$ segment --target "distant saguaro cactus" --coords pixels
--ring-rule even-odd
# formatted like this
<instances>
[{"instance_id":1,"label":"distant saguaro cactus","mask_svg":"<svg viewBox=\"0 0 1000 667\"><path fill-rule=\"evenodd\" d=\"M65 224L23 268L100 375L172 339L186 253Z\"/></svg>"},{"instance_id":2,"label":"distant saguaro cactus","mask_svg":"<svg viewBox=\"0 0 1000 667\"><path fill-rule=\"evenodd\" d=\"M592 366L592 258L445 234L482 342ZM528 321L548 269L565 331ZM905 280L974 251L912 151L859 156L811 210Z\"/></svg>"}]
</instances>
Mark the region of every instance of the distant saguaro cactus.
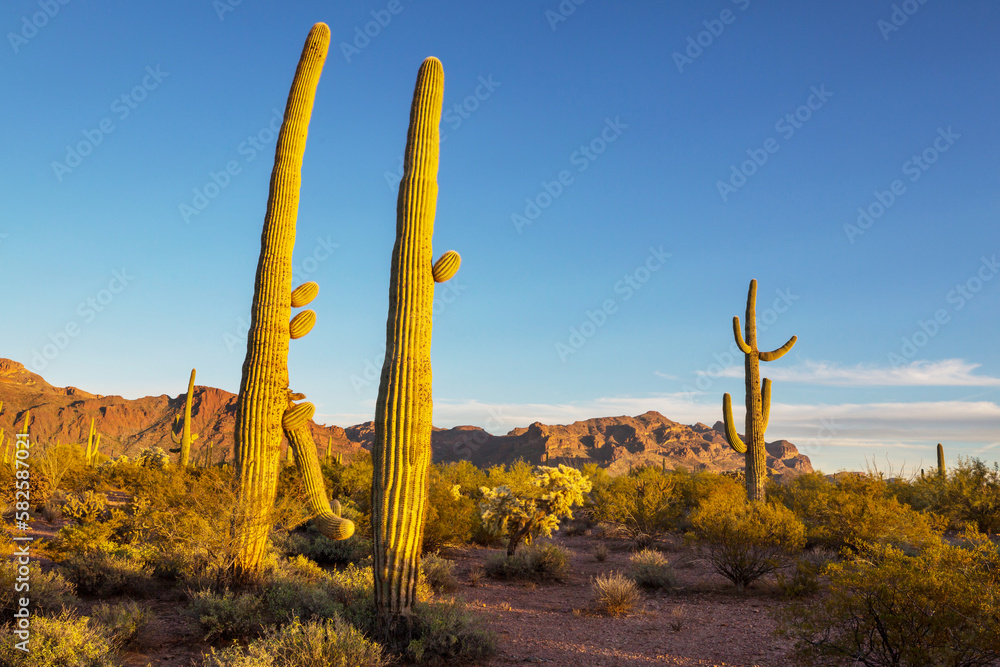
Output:
<instances>
[{"instance_id":1,"label":"distant saguaro cactus","mask_svg":"<svg viewBox=\"0 0 1000 667\"><path fill-rule=\"evenodd\" d=\"M946 477L946 469L943 445L939 442L937 445L937 461L938 475L942 478Z\"/></svg>"},{"instance_id":2,"label":"distant saguaro cactus","mask_svg":"<svg viewBox=\"0 0 1000 667\"><path fill-rule=\"evenodd\" d=\"M289 383L287 361L290 340L306 334L316 320L311 310L300 313L290 323L291 307L305 305L315 294L316 286L292 288L292 263L302 166L308 128L318 83L329 45L330 31L324 23L316 23L307 37L289 94L282 126L278 136L255 284L245 358L237 403L234 451L236 475L239 482L239 513L234 529L236 548L234 570L238 578L252 579L259 573L267 546L275 497L283 432L282 421L289 404Z\"/></svg>"},{"instance_id":3,"label":"distant saguaro cactus","mask_svg":"<svg viewBox=\"0 0 1000 667\"><path fill-rule=\"evenodd\" d=\"M404 173L398 192L396 241L392 252L386 351L376 406L374 443L372 449L373 468L372 505L374 580L378 632L385 640L396 641L407 636L411 628L410 610L415 601L428 486L432 409L431 343L434 284L453 276L461 260L457 253L448 252L433 264L432 243L437 194L437 178L444 76L441 62L432 56L423 62L418 73L411 107L404 162Z\"/></svg>"},{"instance_id":4,"label":"distant saguaro cactus","mask_svg":"<svg viewBox=\"0 0 1000 667\"><path fill-rule=\"evenodd\" d=\"M95 420L92 418L89 431L88 440L85 453L85 462L87 466L91 466L95 465L99 451L101 435L95 431Z\"/></svg>"},{"instance_id":5,"label":"distant saguaro cactus","mask_svg":"<svg viewBox=\"0 0 1000 667\"><path fill-rule=\"evenodd\" d=\"M175 445L179 445L179 449L171 449L171 452L180 452L179 465L186 468L189 464L191 445L200 436L191 433L192 422L191 417L192 399L194 391L194 385L196 374L196 369L191 370L186 398L182 425L180 421L182 416L176 415L174 422L174 429L171 433L171 438Z\"/></svg>"},{"instance_id":6,"label":"distant saguaro cactus","mask_svg":"<svg viewBox=\"0 0 1000 667\"><path fill-rule=\"evenodd\" d=\"M736 343L745 356L746 408L745 434L746 442L741 439L734 425L730 394L724 393L723 412L727 441L735 452L745 453L745 478L748 501L764 500L764 490L767 473L765 442L764 437L769 417L771 390L771 381L765 377L761 386L759 361L773 361L779 359L790 350L798 338L793 335L782 347L770 352L761 352L757 345L755 308L757 284L756 280L751 280L748 294L746 312L746 339L741 335L739 317L733 317L733 329Z\"/></svg>"}]
</instances>

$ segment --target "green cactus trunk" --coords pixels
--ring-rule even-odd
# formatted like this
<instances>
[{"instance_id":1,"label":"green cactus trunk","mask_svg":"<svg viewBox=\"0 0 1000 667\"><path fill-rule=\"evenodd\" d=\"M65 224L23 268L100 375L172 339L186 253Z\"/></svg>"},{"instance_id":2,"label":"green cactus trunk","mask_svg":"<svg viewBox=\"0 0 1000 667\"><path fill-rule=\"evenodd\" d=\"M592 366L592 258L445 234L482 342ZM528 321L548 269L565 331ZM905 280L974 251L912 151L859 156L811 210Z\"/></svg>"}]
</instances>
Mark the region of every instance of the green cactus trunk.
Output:
<instances>
[{"instance_id":1,"label":"green cactus trunk","mask_svg":"<svg viewBox=\"0 0 1000 667\"><path fill-rule=\"evenodd\" d=\"M765 433L769 417L771 381L765 377L761 385L759 361L773 361L781 357L790 350L797 340L795 335L783 346L771 352L761 352L757 345L755 308L757 284L753 279L749 288L746 311L746 341L741 334L739 316L733 318L734 337L738 346L745 356L746 400L745 443L736 431L732 415L731 398L727 392L723 399L723 409L727 440L732 448L739 453L745 453L745 480L748 501L764 500L767 474L765 440Z\"/></svg>"},{"instance_id":2,"label":"green cactus trunk","mask_svg":"<svg viewBox=\"0 0 1000 667\"><path fill-rule=\"evenodd\" d=\"M386 351L376 406L373 464L372 509L375 594L378 634L389 643L405 641L411 630L410 610L415 602L431 454L430 444L432 415L431 344L434 283L449 279L458 268L460 256L450 251L432 265L432 239L436 206L440 124L444 76L440 61L428 57L420 67L411 108L402 179L397 200L397 235L392 254Z\"/></svg>"},{"instance_id":3,"label":"green cactus trunk","mask_svg":"<svg viewBox=\"0 0 1000 667\"><path fill-rule=\"evenodd\" d=\"M937 445L937 461L938 473L939 477L944 478L946 477L946 469L943 445L939 442Z\"/></svg>"},{"instance_id":4,"label":"green cactus trunk","mask_svg":"<svg viewBox=\"0 0 1000 667\"><path fill-rule=\"evenodd\" d=\"M189 380L182 423L179 434L173 433L171 435L172 441L179 446L179 463L181 467L187 467L190 461L191 445L199 436L191 433L192 421L191 415L196 369L192 369ZM175 420L175 430L177 430L178 422L181 419L179 415Z\"/></svg>"},{"instance_id":5,"label":"green cactus trunk","mask_svg":"<svg viewBox=\"0 0 1000 667\"><path fill-rule=\"evenodd\" d=\"M234 448L236 475L239 482L239 506L234 528L234 570L238 579L253 579L259 573L267 546L275 497L283 432L281 422L288 403L288 380L287 357L292 330L289 320L292 306L292 263L302 166L308 128L318 83L329 45L330 30L320 22L312 28L305 43L287 101L283 122L278 136L268 202L261 240L261 251L257 268L246 354L237 403Z\"/></svg>"}]
</instances>

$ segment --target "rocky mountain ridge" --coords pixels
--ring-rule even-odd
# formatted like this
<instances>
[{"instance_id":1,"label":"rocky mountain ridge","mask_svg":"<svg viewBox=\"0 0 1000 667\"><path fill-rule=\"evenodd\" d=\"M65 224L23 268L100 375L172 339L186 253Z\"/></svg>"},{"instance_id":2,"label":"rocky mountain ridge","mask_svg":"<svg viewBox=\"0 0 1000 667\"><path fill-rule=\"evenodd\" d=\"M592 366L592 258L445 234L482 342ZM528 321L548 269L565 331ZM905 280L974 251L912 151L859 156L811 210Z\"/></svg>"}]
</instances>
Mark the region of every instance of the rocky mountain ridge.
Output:
<instances>
[{"instance_id":1,"label":"rocky mountain ridge","mask_svg":"<svg viewBox=\"0 0 1000 667\"><path fill-rule=\"evenodd\" d=\"M546 425L539 422L496 436L476 426L462 426L432 431L433 460L440 462L468 460L480 467L511 463L520 458L532 464L571 464L596 463L614 474L625 472L632 466L648 465L717 471L743 469L743 457L728 448L720 421L711 427L700 423L689 426L675 422L652 410L642 415L594 418L565 425ZM22 427L26 410L31 410L31 440L42 445L86 442L91 419L102 436L100 452L105 455L134 455L148 447L173 448L170 435L174 417L183 412L184 394L173 398L165 394L134 399L93 394L75 387L56 388L15 360L0 359L0 430L9 435ZM217 388L196 385L192 402L193 432L200 434L193 447L192 459L203 464L210 454L213 463L232 459L232 436L235 424L236 395ZM348 460L370 449L375 436L373 421L345 428L310 423L321 458L328 447ZM812 471L810 460L785 439L767 444L767 465L772 476L789 477Z\"/></svg>"}]
</instances>

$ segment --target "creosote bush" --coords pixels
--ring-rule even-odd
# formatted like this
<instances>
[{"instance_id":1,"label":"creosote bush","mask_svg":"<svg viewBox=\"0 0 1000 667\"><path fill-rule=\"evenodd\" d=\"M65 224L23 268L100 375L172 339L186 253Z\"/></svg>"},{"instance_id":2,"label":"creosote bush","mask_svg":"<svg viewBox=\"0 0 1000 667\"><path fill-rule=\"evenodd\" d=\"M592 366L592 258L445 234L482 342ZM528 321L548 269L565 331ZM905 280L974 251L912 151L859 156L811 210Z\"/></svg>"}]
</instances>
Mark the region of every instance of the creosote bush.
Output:
<instances>
[{"instance_id":1,"label":"creosote bush","mask_svg":"<svg viewBox=\"0 0 1000 667\"><path fill-rule=\"evenodd\" d=\"M441 557L436 550L434 553L425 554L421 560L421 568L430 587L436 592L451 592L458 588L458 581L454 575L455 562Z\"/></svg>"},{"instance_id":2,"label":"creosote bush","mask_svg":"<svg viewBox=\"0 0 1000 667\"><path fill-rule=\"evenodd\" d=\"M935 543L913 556L892 545L869 543L849 555L845 562L829 564L826 571L830 580L827 593L814 601L792 603L781 615L781 631L795 639L800 657L811 665L859 664L872 667L942 665L969 667L994 664L1000 657L1000 548L983 535L970 530L961 546Z\"/></svg>"},{"instance_id":3,"label":"creosote bush","mask_svg":"<svg viewBox=\"0 0 1000 667\"><path fill-rule=\"evenodd\" d=\"M918 549L938 540L946 524L943 520L931 514L919 512L893 497L889 484L878 475L845 473L832 480L817 472L797 477L787 485L770 485L768 498L780 502L794 512L805 524L807 544L824 546L831 549L856 548L862 543L877 542L901 547Z\"/></svg>"},{"instance_id":4,"label":"creosote bush","mask_svg":"<svg viewBox=\"0 0 1000 667\"><path fill-rule=\"evenodd\" d=\"M740 591L763 576L774 572L790 563L792 558L805 544L805 531L802 524L791 511L783 506L759 502L731 504L724 498L714 498L704 502L692 517L693 535L718 573L731 580Z\"/></svg>"}]
</instances>

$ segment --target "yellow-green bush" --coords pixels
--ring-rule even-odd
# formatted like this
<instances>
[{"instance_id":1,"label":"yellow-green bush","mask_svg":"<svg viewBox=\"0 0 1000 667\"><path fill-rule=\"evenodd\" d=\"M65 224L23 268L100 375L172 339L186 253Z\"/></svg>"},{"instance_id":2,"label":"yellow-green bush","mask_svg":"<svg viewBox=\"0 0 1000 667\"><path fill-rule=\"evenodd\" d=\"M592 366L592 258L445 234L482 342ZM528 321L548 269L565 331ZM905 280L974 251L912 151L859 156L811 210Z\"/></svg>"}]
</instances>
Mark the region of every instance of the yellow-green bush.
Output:
<instances>
[{"instance_id":1,"label":"yellow-green bush","mask_svg":"<svg viewBox=\"0 0 1000 667\"><path fill-rule=\"evenodd\" d=\"M21 640L6 628L0 640L0 667L106 667L113 664L113 647L103 627L86 617L77 616L69 612L64 612L56 616L34 616L31 621L29 652L24 652L14 646Z\"/></svg>"},{"instance_id":2,"label":"yellow-green bush","mask_svg":"<svg viewBox=\"0 0 1000 667\"><path fill-rule=\"evenodd\" d=\"M694 538L717 572L731 581L741 590L761 577L788 565L793 557L805 545L805 531L802 524L791 511L781 505L758 502L732 504L727 498L721 496L704 501L691 518Z\"/></svg>"},{"instance_id":3,"label":"yellow-green bush","mask_svg":"<svg viewBox=\"0 0 1000 667\"><path fill-rule=\"evenodd\" d=\"M889 485L880 476L847 474L831 480L818 472L800 476L786 485L773 485L768 489L769 499L776 500L793 511L805 523L808 543L834 549L847 547L856 548L862 543L877 542L908 548L921 548L938 540L946 524L938 517L926 512L919 512L895 498Z\"/></svg>"},{"instance_id":4,"label":"yellow-green bush","mask_svg":"<svg viewBox=\"0 0 1000 667\"><path fill-rule=\"evenodd\" d=\"M77 601L75 594L75 587L62 576L58 571L42 572L36 561L29 564L29 591L15 591L18 576L16 563L5 563L0 569L0 612L6 621L20 607L20 597L27 597L30 601L29 609L31 613L58 611L73 606Z\"/></svg>"},{"instance_id":5,"label":"yellow-green bush","mask_svg":"<svg viewBox=\"0 0 1000 667\"><path fill-rule=\"evenodd\" d=\"M961 546L933 543L917 555L909 555L889 544L865 544L844 562L831 564L825 569L830 581L827 593L816 601L792 604L782 613L782 631L795 639L802 659L812 665L860 664L874 667L939 665L966 666L995 664L1000 655L1000 549L983 535L971 531Z\"/></svg>"},{"instance_id":6,"label":"yellow-green bush","mask_svg":"<svg viewBox=\"0 0 1000 667\"><path fill-rule=\"evenodd\" d=\"M676 586L676 577L668 560L661 552L651 549L645 549L630 555L631 576L641 587L652 589L668 589Z\"/></svg>"},{"instance_id":7,"label":"yellow-green bush","mask_svg":"<svg viewBox=\"0 0 1000 667\"><path fill-rule=\"evenodd\" d=\"M246 646L234 646L217 652L214 648L203 658L202 667L381 667L386 664L380 646L365 638L361 632L338 617L303 622L297 618L284 625L269 627L260 638L252 641Z\"/></svg>"}]
</instances>

